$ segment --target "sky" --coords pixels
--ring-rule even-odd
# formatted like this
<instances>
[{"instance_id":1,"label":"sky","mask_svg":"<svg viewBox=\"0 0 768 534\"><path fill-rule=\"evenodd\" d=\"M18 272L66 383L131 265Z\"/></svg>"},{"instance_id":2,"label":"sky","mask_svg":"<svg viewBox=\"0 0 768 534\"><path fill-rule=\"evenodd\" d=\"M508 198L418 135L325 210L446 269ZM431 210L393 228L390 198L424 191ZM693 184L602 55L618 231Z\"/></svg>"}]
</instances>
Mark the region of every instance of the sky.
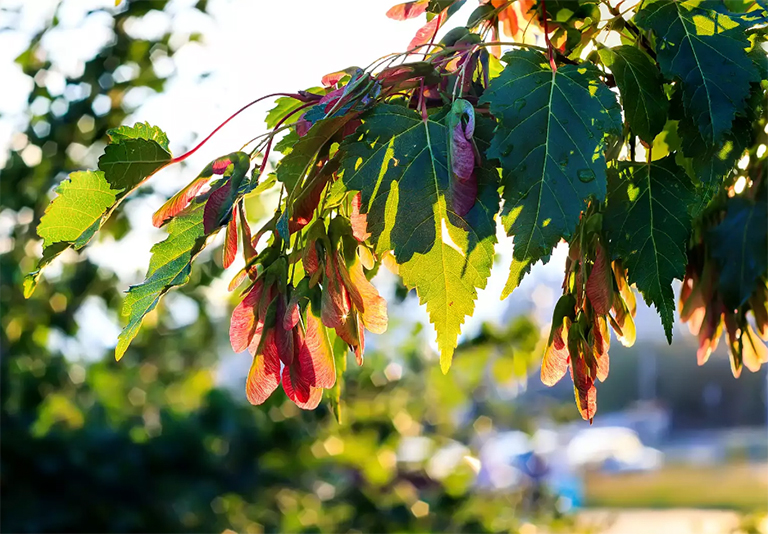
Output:
<instances>
[{"instance_id":1,"label":"sky","mask_svg":"<svg viewBox=\"0 0 768 534\"><path fill-rule=\"evenodd\" d=\"M144 121L161 126L168 133L174 153L179 154L206 135L239 107L262 95L320 85L322 75L353 65L363 66L390 52L403 51L424 20L397 22L383 15L397 0L294 0L290 3L261 0L210 0L210 17L189 9L195 0L175 0L165 12L153 12L128 27L135 37L151 37L165 32L168 27L181 34L202 33L202 42L183 44L174 57L176 65L159 61L154 68L174 73L165 93L158 95L139 90L129 97L141 104L128 122ZM249 139L267 130L263 120L273 102L256 105L231 122L188 161L188 166L166 169L151 179L157 193L132 202L129 216L135 230L119 244L107 239L93 243L84 251L92 261L116 271L125 287L142 279L148 263L151 244L163 239L165 233L151 226L151 215L165 199L185 184L211 159L238 149ZM24 108L32 82L12 61L25 48L30 35L50 18L56 0L0 0L0 28L12 25L12 30L0 31L0 79L4 80L3 97L0 101L0 169L10 146L24 146L19 133L27 127ZM560 291L566 247L558 246L549 264L535 266L533 272L506 301L499 301L511 258L511 239L499 233L498 258L486 289L480 292L474 316L468 320L464 332L475 332L483 321L503 323L513 314L531 311L544 328ZM107 13L85 14L95 7L114 7L114 0L66 0L59 12L61 27L49 34L45 43L60 73L76 72L79 65L111 37ZM82 345L99 344L106 349L113 346L119 329L117 317L108 317L96 301L81 320L102 325L83 334ZM210 299L214 314L228 315L230 302L225 289L232 274L241 267L237 262L211 290ZM641 306L638 312L638 335L656 341L664 337L656 312ZM180 295L169 294L172 314L180 325L194 321L195 313ZM397 311L408 319L426 320L426 313L413 296ZM81 159L84 167L94 166L100 147L82 148ZM453 19L462 25L477 4L470 0ZM63 89L63 77L54 72L45 79L46 86ZM2 8L23 5L22 19L13 19ZM377 281L385 295L393 286L383 277ZM45 274L56 276L55 263ZM128 67L121 73L128 78L133 75ZM35 159L31 149L25 156ZM76 259L73 253L63 261Z\"/></svg>"}]
</instances>

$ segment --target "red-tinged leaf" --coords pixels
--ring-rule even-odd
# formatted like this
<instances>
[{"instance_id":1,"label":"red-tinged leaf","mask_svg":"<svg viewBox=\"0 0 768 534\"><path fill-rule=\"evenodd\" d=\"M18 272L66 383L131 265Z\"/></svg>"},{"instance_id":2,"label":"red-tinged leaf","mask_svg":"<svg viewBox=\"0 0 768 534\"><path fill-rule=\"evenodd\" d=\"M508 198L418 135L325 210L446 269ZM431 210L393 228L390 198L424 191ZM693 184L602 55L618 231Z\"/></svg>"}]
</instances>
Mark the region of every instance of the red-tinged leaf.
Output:
<instances>
[{"instance_id":1,"label":"red-tinged leaf","mask_svg":"<svg viewBox=\"0 0 768 534\"><path fill-rule=\"evenodd\" d=\"M229 194L231 184L227 182L211 193L205 205L204 212L204 233L209 234L219 227L221 219L226 208L225 204Z\"/></svg>"},{"instance_id":2,"label":"red-tinged leaf","mask_svg":"<svg viewBox=\"0 0 768 534\"><path fill-rule=\"evenodd\" d=\"M571 323L569 317L564 317L562 323L558 325L553 324L549 343L547 347L542 361L541 374L541 379L542 383L548 386L553 386L562 378L568 369L569 357L569 352L567 344L567 333Z\"/></svg>"},{"instance_id":3,"label":"red-tinged leaf","mask_svg":"<svg viewBox=\"0 0 768 534\"><path fill-rule=\"evenodd\" d=\"M599 381L603 382L607 379L609 372L609 356L608 352L610 347L610 334L605 316L596 316L593 328L594 338L595 342L594 353L597 365L597 369L596 376Z\"/></svg>"},{"instance_id":4,"label":"red-tinged leaf","mask_svg":"<svg viewBox=\"0 0 768 534\"><path fill-rule=\"evenodd\" d=\"M576 404L583 419L591 421L596 413L596 390L593 379L589 374L588 367L584 359L578 355L574 355L571 359L571 373L574 384L574 389Z\"/></svg>"},{"instance_id":5,"label":"red-tinged leaf","mask_svg":"<svg viewBox=\"0 0 768 534\"><path fill-rule=\"evenodd\" d=\"M586 295L596 314L601 315L607 314L611 309L613 302L613 275L610 262L607 253L602 245L598 243L596 247L596 252L594 264L588 278L586 285Z\"/></svg>"},{"instance_id":6,"label":"red-tinged leaf","mask_svg":"<svg viewBox=\"0 0 768 534\"><path fill-rule=\"evenodd\" d=\"M717 348L722 333L723 321L722 307L717 303L713 303L706 308L706 312L698 334L699 346L697 352L697 361L700 366L705 364L710 356Z\"/></svg>"},{"instance_id":7,"label":"red-tinged leaf","mask_svg":"<svg viewBox=\"0 0 768 534\"><path fill-rule=\"evenodd\" d=\"M234 213L227 226L225 236L222 264L225 269L231 266L235 259L237 254L238 248L237 219Z\"/></svg>"},{"instance_id":8,"label":"red-tinged leaf","mask_svg":"<svg viewBox=\"0 0 768 534\"><path fill-rule=\"evenodd\" d=\"M163 204L154 214L152 220L154 227L160 227L173 217L177 215L187 207L193 198L195 198L208 183L210 176L199 176Z\"/></svg>"},{"instance_id":9,"label":"red-tinged leaf","mask_svg":"<svg viewBox=\"0 0 768 534\"><path fill-rule=\"evenodd\" d=\"M311 189L294 204L292 211L292 216L289 222L289 232L294 233L304 228L313 218L320 201L323 192L332 175L331 169L325 170L321 161L320 168L313 176L315 180L310 179L312 185ZM338 168L338 163L331 162L324 165L334 168Z\"/></svg>"},{"instance_id":10,"label":"red-tinged leaf","mask_svg":"<svg viewBox=\"0 0 768 534\"><path fill-rule=\"evenodd\" d=\"M360 191L353 197L351 205L350 224L351 222L353 236L360 242L365 242L371 235L367 230L367 214L361 212L362 197Z\"/></svg>"},{"instance_id":11,"label":"red-tinged leaf","mask_svg":"<svg viewBox=\"0 0 768 534\"><path fill-rule=\"evenodd\" d=\"M614 276L621 296L632 318L636 317L636 311L637 307L635 294L629 285L627 279L627 272L618 261L614 261L613 264Z\"/></svg>"},{"instance_id":12,"label":"red-tinged leaf","mask_svg":"<svg viewBox=\"0 0 768 534\"><path fill-rule=\"evenodd\" d=\"M322 397L323 389L311 386L298 379L294 380L295 375L292 376L291 367L285 367L283 371L282 382L285 393L298 407L307 410L313 410L318 406Z\"/></svg>"},{"instance_id":13,"label":"red-tinged leaf","mask_svg":"<svg viewBox=\"0 0 768 534\"><path fill-rule=\"evenodd\" d=\"M386 332L388 321L386 301L379 294L376 288L366 277L361 264L356 256L348 270L342 258L337 257L339 271L350 296L352 303L359 312L363 326L371 332L377 334Z\"/></svg>"},{"instance_id":14,"label":"red-tinged leaf","mask_svg":"<svg viewBox=\"0 0 768 534\"><path fill-rule=\"evenodd\" d=\"M240 219L240 227L242 235L242 244L244 253L244 257L247 263L258 255L257 254L252 242L252 236L250 226L246 217L244 204L241 199L239 206L238 214ZM255 266L253 266L254 270Z\"/></svg>"},{"instance_id":15,"label":"red-tinged leaf","mask_svg":"<svg viewBox=\"0 0 768 534\"><path fill-rule=\"evenodd\" d=\"M300 363L302 375L306 377L311 385L327 389L333 387L336 381L336 372L333 351L324 327L320 319L314 315L310 304L307 308L306 332L304 338L304 343L300 349L298 358Z\"/></svg>"},{"instance_id":16,"label":"red-tinged leaf","mask_svg":"<svg viewBox=\"0 0 768 534\"><path fill-rule=\"evenodd\" d=\"M231 158L227 156L216 159L211 166L213 174L218 175L223 175L228 167L232 164Z\"/></svg>"},{"instance_id":17,"label":"red-tinged leaf","mask_svg":"<svg viewBox=\"0 0 768 534\"><path fill-rule=\"evenodd\" d=\"M274 333L274 345L269 347L269 350L274 350L278 358L282 361L284 365L289 366L293 361L295 353L300 348L294 344L295 330L283 328L283 321L278 320L273 329ZM287 309L286 298L285 293L280 293L277 298L276 313L276 318L284 318ZM268 349L265 346L265 353Z\"/></svg>"},{"instance_id":18,"label":"red-tinged leaf","mask_svg":"<svg viewBox=\"0 0 768 534\"><path fill-rule=\"evenodd\" d=\"M731 367L734 378L739 378L742 371L742 366L743 362L742 351L743 348L740 342L740 330L736 321L735 316L731 313L723 313L728 340Z\"/></svg>"},{"instance_id":19,"label":"red-tinged leaf","mask_svg":"<svg viewBox=\"0 0 768 534\"><path fill-rule=\"evenodd\" d=\"M254 357L253 362L248 375L246 386L246 395L249 402L254 405L259 405L264 403L275 390L278 386L280 381L280 362L277 358L269 357L261 354Z\"/></svg>"},{"instance_id":20,"label":"red-tinged leaf","mask_svg":"<svg viewBox=\"0 0 768 534\"><path fill-rule=\"evenodd\" d=\"M299 137L304 137L312 126L312 123L305 119L304 120L303 116L297 120L294 124L296 133Z\"/></svg>"},{"instance_id":21,"label":"red-tinged leaf","mask_svg":"<svg viewBox=\"0 0 768 534\"><path fill-rule=\"evenodd\" d=\"M423 14L426 10L429 4L429 0L418 0L402 3L394 6L387 11L386 16L391 19L401 21L415 18Z\"/></svg>"},{"instance_id":22,"label":"red-tinged leaf","mask_svg":"<svg viewBox=\"0 0 768 534\"><path fill-rule=\"evenodd\" d=\"M420 28L408 46L408 50L413 50L426 44L434 40L435 37L440 28L443 24L447 17L447 9L436 16L430 21Z\"/></svg>"},{"instance_id":23,"label":"red-tinged leaf","mask_svg":"<svg viewBox=\"0 0 768 534\"><path fill-rule=\"evenodd\" d=\"M309 241L304 249L302 259L303 266L306 273L311 276L320 269L319 260L317 250L316 241Z\"/></svg>"},{"instance_id":24,"label":"red-tinged leaf","mask_svg":"<svg viewBox=\"0 0 768 534\"><path fill-rule=\"evenodd\" d=\"M362 322L357 319L357 317L353 317L352 325L356 329L357 333L357 345L354 346L354 351L356 362L359 366L363 366L364 357L365 339L365 335Z\"/></svg>"},{"instance_id":25,"label":"red-tinged leaf","mask_svg":"<svg viewBox=\"0 0 768 534\"><path fill-rule=\"evenodd\" d=\"M749 324L746 330L742 335L742 341L743 345L742 352L742 357L744 365L752 372L758 372L763 363L768 363L768 346L760 340L755 332Z\"/></svg>"},{"instance_id":26,"label":"red-tinged leaf","mask_svg":"<svg viewBox=\"0 0 768 534\"><path fill-rule=\"evenodd\" d=\"M323 288L321 302L321 316L323 324L330 328L336 328L344 325L347 321L351 314L351 304L349 296L340 276L335 262L329 258L325 266L325 271L323 279Z\"/></svg>"},{"instance_id":27,"label":"red-tinged leaf","mask_svg":"<svg viewBox=\"0 0 768 534\"><path fill-rule=\"evenodd\" d=\"M261 281L257 281L248 292L238 306L234 309L231 320L230 333L230 339L233 351L238 353L247 349L250 344L256 330L258 320L257 309L261 296L263 284Z\"/></svg>"},{"instance_id":28,"label":"red-tinged leaf","mask_svg":"<svg viewBox=\"0 0 768 534\"><path fill-rule=\"evenodd\" d=\"M497 15L502 25L502 32L506 35L514 39L519 39L530 21L535 23L534 12L531 12L531 8L534 4L534 0L520 0L510 3L506 0L491 0L493 7L498 8L506 4L510 4Z\"/></svg>"}]
</instances>

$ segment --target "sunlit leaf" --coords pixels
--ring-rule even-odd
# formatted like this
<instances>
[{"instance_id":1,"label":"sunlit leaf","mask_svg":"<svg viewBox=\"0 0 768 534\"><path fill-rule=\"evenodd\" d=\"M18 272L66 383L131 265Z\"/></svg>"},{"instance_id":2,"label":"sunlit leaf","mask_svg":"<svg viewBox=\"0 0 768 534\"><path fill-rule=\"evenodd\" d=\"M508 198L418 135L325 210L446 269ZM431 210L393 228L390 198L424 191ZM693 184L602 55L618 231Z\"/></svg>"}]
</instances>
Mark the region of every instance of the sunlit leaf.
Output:
<instances>
[{"instance_id":1,"label":"sunlit leaf","mask_svg":"<svg viewBox=\"0 0 768 534\"><path fill-rule=\"evenodd\" d=\"M485 286L492 265L494 245L496 241L494 215L498 208L497 180L495 170L477 168L478 199L467 215L461 218L452 210L451 179L448 167L448 131L444 113L424 121L418 112L394 105L379 105L366 115L360 131L362 139L344 145L343 180L348 189L362 192L362 212L368 215L368 230L379 254L393 250L405 286L416 289L421 303L426 304L431 322L435 325L443 370L448 370L464 318L473 313L477 290ZM482 139L490 136L486 121L477 121L475 136Z\"/></svg>"},{"instance_id":2,"label":"sunlit leaf","mask_svg":"<svg viewBox=\"0 0 768 534\"><path fill-rule=\"evenodd\" d=\"M533 264L549 254L554 246L563 238L569 239L577 224L582 210L590 198L604 200L606 189L606 164L603 152L605 134L618 134L621 130L620 108L615 95L600 81L597 70L592 66L565 65L552 72L547 57L536 51L514 51L503 56L507 65L499 77L492 80L481 101L489 103L491 112L499 122L487 156L501 161L504 198L503 223L509 235L514 236L513 264L502 298L514 290Z\"/></svg>"},{"instance_id":3,"label":"sunlit leaf","mask_svg":"<svg viewBox=\"0 0 768 534\"><path fill-rule=\"evenodd\" d=\"M759 80L758 70L745 51L750 44L740 24L717 8L717 3L699 0L678 1L656 0L647 0L634 19L641 28L653 31L656 37L656 51L661 71L668 79L682 81L683 97L686 113L697 125L703 138L708 145L717 145L725 133L729 131L736 114L744 110L750 83Z\"/></svg>"},{"instance_id":4,"label":"sunlit leaf","mask_svg":"<svg viewBox=\"0 0 768 534\"><path fill-rule=\"evenodd\" d=\"M671 284L674 278L682 279L685 273L686 259L686 242L691 230L691 220L688 214L688 206L692 198L692 188L690 182L682 169L675 164L673 155L649 164L620 162L618 173L610 178L605 224L610 241L611 252L615 258L621 258L628 270L629 284L635 284L648 303L656 307L660 315L667 339L671 342L674 311L674 297Z\"/></svg>"}]
</instances>

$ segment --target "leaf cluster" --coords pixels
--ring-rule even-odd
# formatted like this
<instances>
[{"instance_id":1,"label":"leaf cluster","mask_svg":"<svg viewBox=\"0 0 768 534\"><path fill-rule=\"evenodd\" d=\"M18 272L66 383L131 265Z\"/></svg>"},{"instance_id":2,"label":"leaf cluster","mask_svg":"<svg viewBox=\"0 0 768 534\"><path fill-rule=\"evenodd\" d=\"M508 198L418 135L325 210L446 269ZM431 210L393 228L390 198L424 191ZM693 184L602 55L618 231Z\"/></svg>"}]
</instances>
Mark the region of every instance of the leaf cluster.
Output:
<instances>
[{"instance_id":1,"label":"leaf cluster","mask_svg":"<svg viewBox=\"0 0 768 534\"><path fill-rule=\"evenodd\" d=\"M230 285L232 290L247 282L230 331L234 349L251 351L254 359L246 390L252 403L262 403L279 384L299 407L313 408L327 390L338 415L345 351L352 350L362 365L366 330L379 334L386 329L386 306L370 280L383 264L419 295L436 330L443 372L448 370L464 322L490 275L499 222L514 245L510 275L501 297L509 296L537 262L546 262L559 242L568 241L571 252L542 370L546 383L558 380L570 365L577 405L587 420L596 410L594 382L607 376L609 324L625 344L634 342L634 288L659 311L666 338L671 340L675 309L672 281L685 279L688 290L707 280L705 296L718 295L711 334L702 334L710 346L721 321L727 326L732 357L737 363L756 342L746 314L758 321L757 334L765 336L766 227L765 110L768 69L765 46L768 9L761 1L733 2L648 0L624 11L605 2L483 1L464 26L436 35L466 0L416 1L394 6L387 15L400 20L426 15L427 21L404 52L383 57L364 69L352 67L323 77L322 87L281 94L267 120L269 132L254 139L241 150L213 161L154 215L155 225L167 225L169 237L155 247L145 283L130 289L123 308L129 321L118 343L117 358L124 353L146 316L169 289L187 283L194 258L218 230L225 229L224 266L230 266L240 250L245 264ZM161 168L186 157L171 158L166 136L157 128L142 124L112 130L98 171L73 173L62 185L37 229L45 245L39 268L25 282L30 294L43 268L67 247L83 248L121 201ZM274 215L253 232L243 199L274 187L281 191ZM768 360L765 349L749 351L750 370ZM525 44L528 32L543 34L545 47ZM270 158L273 149L284 155L276 165ZM502 42L502 32L523 42Z\"/></svg>"}]
</instances>

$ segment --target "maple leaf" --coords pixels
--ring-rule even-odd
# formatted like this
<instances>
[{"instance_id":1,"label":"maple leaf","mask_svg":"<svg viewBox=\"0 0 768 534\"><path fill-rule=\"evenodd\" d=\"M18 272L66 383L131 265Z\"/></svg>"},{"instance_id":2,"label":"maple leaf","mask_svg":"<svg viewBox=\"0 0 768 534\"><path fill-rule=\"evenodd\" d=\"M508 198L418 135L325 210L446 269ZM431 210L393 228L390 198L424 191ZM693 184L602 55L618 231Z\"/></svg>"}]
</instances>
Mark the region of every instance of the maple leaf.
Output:
<instances>
[{"instance_id":1,"label":"maple leaf","mask_svg":"<svg viewBox=\"0 0 768 534\"><path fill-rule=\"evenodd\" d=\"M417 17L425 13L429 4L429 0L416 0L395 5L387 11L386 16L391 19L401 21Z\"/></svg>"},{"instance_id":2,"label":"maple leaf","mask_svg":"<svg viewBox=\"0 0 768 534\"><path fill-rule=\"evenodd\" d=\"M448 370L464 318L472 314L478 289L484 288L491 269L496 238L494 215L498 209L497 176L495 169L477 168L478 200L463 218L452 209L451 178L448 161L448 129L446 123L447 110L424 121L419 113L400 106L383 104L368 112L359 131L360 138L342 144L342 180L347 189L361 192L362 201L361 212L367 214L369 233L378 253L393 251L404 283L408 288L415 288L421 303L426 305L430 320L435 326L443 371ZM490 123L486 120L476 120L475 137L484 149L490 136Z\"/></svg>"},{"instance_id":3,"label":"maple leaf","mask_svg":"<svg viewBox=\"0 0 768 534\"><path fill-rule=\"evenodd\" d=\"M171 161L167 136L159 128L143 123L138 123L132 127L124 126L106 131L111 141L99 161L100 171L76 172L57 188L58 195L47 209L41 224L44 243L43 255L39 261L36 270L26 276L23 283L25 298L30 297L34 291L43 269L68 248L80 249L85 246L106 221L122 200L151 175Z\"/></svg>"},{"instance_id":4,"label":"maple leaf","mask_svg":"<svg viewBox=\"0 0 768 534\"><path fill-rule=\"evenodd\" d=\"M606 189L606 164L603 152L606 135L621 133L620 107L615 96L600 80L597 69L591 66L564 65L553 72L546 57L536 51L513 51L504 56L507 65L499 76L493 79L480 102L487 103L499 123L486 156L501 161L504 195L503 224L509 235L514 236L513 262L509 278L502 294L502 299L514 290L533 264L548 255L560 240L571 236L590 197L604 200Z\"/></svg>"},{"instance_id":5,"label":"maple leaf","mask_svg":"<svg viewBox=\"0 0 768 534\"><path fill-rule=\"evenodd\" d=\"M627 122L638 137L650 144L665 126L669 104L663 88L663 79L654 61L639 49L629 44L613 48L600 48L599 53L600 59L613 74L620 92Z\"/></svg>"},{"instance_id":6,"label":"maple leaf","mask_svg":"<svg viewBox=\"0 0 768 534\"><path fill-rule=\"evenodd\" d=\"M614 258L621 258L628 270L629 284L635 284L648 303L656 307L660 315L667 339L671 342L674 307L674 298L671 285L673 278L682 279L685 273L686 259L686 242L691 230L691 220L687 210L692 198L692 187L688 178L674 160L673 155L648 164L619 162L618 173L611 174L605 219L605 226Z\"/></svg>"},{"instance_id":7,"label":"maple leaf","mask_svg":"<svg viewBox=\"0 0 768 534\"><path fill-rule=\"evenodd\" d=\"M189 279L193 259L205 246L206 235L203 226L204 202L194 202L167 225L168 238L152 247L152 255L146 277L144 282L129 289L123 303L123 315L128 317L128 322L119 336L115 351L116 359L120 359L138 332L144 317L156 307L161 297L173 287L185 284Z\"/></svg>"},{"instance_id":8,"label":"maple leaf","mask_svg":"<svg viewBox=\"0 0 768 534\"><path fill-rule=\"evenodd\" d=\"M754 201L741 197L735 197L728 199L725 218L714 228L708 234L710 250L719 267L719 290L725 305L731 310L735 310L749 299L760 277L768 275L768 226L766 222L768 215L768 199L764 193L758 200Z\"/></svg>"},{"instance_id":9,"label":"maple leaf","mask_svg":"<svg viewBox=\"0 0 768 534\"><path fill-rule=\"evenodd\" d=\"M750 43L740 23L718 8L717 3L694 0L670 2L666 0L647 0L634 18L637 25L656 34L656 47L657 59L662 72L668 79L682 81L683 97L686 114L696 123L705 142L709 145L717 145L730 129L736 114L744 110L751 82L759 81L759 71L746 52Z\"/></svg>"}]
</instances>

